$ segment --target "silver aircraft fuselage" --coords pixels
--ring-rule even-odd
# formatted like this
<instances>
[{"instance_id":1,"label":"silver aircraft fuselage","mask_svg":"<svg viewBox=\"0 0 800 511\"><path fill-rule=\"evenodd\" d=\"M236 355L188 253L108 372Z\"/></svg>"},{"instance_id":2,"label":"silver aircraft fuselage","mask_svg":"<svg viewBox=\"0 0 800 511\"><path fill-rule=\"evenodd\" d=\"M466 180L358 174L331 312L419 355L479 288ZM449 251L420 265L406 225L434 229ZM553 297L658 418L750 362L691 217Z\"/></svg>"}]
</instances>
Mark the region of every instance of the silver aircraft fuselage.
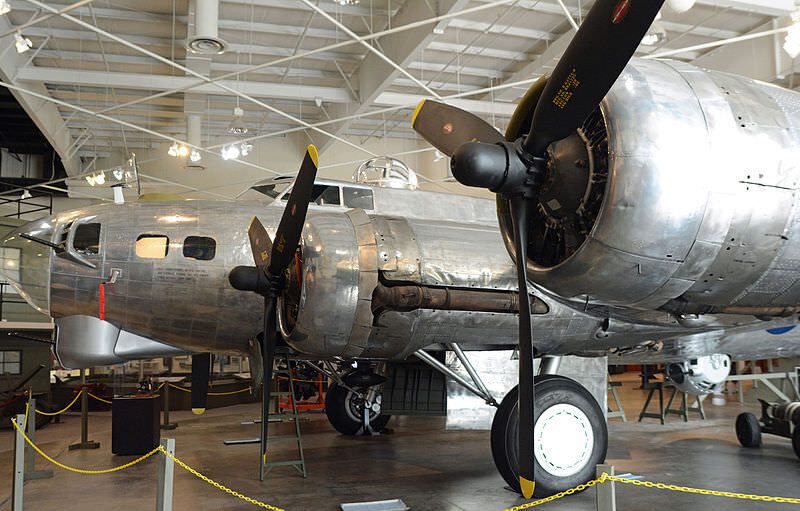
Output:
<instances>
[{"instance_id":1,"label":"silver aircraft fuselage","mask_svg":"<svg viewBox=\"0 0 800 511\"><path fill-rule=\"evenodd\" d=\"M534 340L538 353L600 355L648 350L648 357L666 361L732 349L732 358L767 356L780 346L782 355L800 353L800 346L789 336L759 335L772 343L725 342L730 336L797 324L797 314L765 321L755 319L757 308L800 306L800 200L794 192L800 172L800 94L751 80L678 63L633 60L601 105L595 130L560 147L566 158L555 158L554 176L571 173L570 186L547 191L534 221L546 260L528 259L528 272L538 299L533 311ZM454 195L337 183L332 203L346 205L350 196L359 207L311 205L296 264L290 266L290 285L278 309L281 332L291 346L310 357L403 359L418 349L458 342L466 349L512 348L517 342L517 318L512 308L493 305L517 291L514 267L503 243L511 234L501 210L499 230L493 201ZM227 276L236 265L253 265L246 231L252 217L258 216L272 235L283 208L282 200L272 202L178 201L93 206L55 215L27 225L3 240L3 247L20 250L20 277L13 284L33 306L57 319L57 354L66 366L89 366L188 351L244 351L261 326L262 300L257 295L232 289ZM705 314L698 317L678 312L730 305L745 307L743 314ZM59 251L18 238L22 231L63 247ZM570 215L579 216L583 232L568 226ZM385 303L385 290L404 290ZM408 296L420 298L409 306Z\"/></svg>"}]
</instances>

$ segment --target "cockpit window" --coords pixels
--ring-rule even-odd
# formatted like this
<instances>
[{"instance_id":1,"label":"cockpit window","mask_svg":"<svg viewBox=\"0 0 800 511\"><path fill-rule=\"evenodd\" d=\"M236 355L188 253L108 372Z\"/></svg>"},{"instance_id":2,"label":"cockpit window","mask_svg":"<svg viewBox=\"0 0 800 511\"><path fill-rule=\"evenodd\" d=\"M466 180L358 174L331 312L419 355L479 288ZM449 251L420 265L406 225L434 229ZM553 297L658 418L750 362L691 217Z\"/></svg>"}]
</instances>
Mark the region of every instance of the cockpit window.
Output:
<instances>
[{"instance_id":1,"label":"cockpit window","mask_svg":"<svg viewBox=\"0 0 800 511\"><path fill-rule=\"evenodd\" d=\"M73 247L78 253L86 255L95 255L99 253L99 246L101 223L85 223L77 226L73 242Z\"/></svg>"},{"instance_id":2,"label":"cockpit window","mask_svg":"<svg viewBox=\"0 0 800 511\"><path fill-rule=\"evenodd\" d=\"M345 186L343 190L344 206L351 208L358 208L366 210L370 210L374 209L374 206L372 190L366 189L349 187Z\"/></svg>"},{"instance_id":3,"label":"cockpit window","mask_svg":"<svg viewBox=\"0 0 800 511\"><path fill-rule=\"evenodd\" d=\"M251 187L250 189L258 192L271 198L275 198L283 192L287 185L286 183L280 183L276 184L272 183L274 184L256 185Z\"/></svg>"},{"instance_id":4,"label":"cockpit window","mask_svg":"<svg viewBox=\"0 0 800 511\"><path fill-rule=\"evenodd\" d=\"M151 258L155 259L160 258L165 258L168 252L169 246L169 239L167 236L158 234L142 234L137 237L135 249L135 252L138 257L145 258Z\"/></svg>"},{"instance_id":5,"label":"cockpit window","mask_svg":"<svg viewBox=\"0 0 800 511\"><path fill-rule=\"evenodd\" d=\"M211 260L215 257L216 244L215 240L209 237L195 236L189 236L185 238L183 246L183 256L189 259L202 260Z\"/></svg>"},{"instance_id":6,"label":"cockpit window","mask_svg":"<svg viewBox=\"0 0 800 511\"><path fill-rule=\"evenodd\" d=\"M341 203L339 195L339 187L332 185L315 184L313 187L312 194L309 203L324 206L339 206ZM280 200L283 201L288 201L291 194L290 192L283 195Z\"/></svg>"}]
</instances>

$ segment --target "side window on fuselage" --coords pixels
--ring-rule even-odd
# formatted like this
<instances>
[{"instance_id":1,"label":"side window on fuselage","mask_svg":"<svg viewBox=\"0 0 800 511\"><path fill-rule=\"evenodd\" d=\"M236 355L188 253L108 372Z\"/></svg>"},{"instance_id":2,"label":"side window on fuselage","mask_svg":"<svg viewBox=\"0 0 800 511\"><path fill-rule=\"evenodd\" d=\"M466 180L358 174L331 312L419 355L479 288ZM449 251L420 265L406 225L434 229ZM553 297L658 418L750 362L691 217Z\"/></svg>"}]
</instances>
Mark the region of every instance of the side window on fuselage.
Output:
<instances>
[{"instance_id":1,"label":"side window on fuselage","mask_svg":"<svg viewBox=\"0 0 800 511\"><path fill-rule=\"evenodd\" d=\"M215 257L216 243L213 238L201 236L189 236L185 238L183 246L183 254L187 259L202 260L211 260Z\"/></svg>"},{"instance_id":2,"label":"side window on fuselage","mask_svg":"<svg viewBox=\"0 0 800 511\"><path fill-rule=\"evenodd\" d=\"M101 227L101 223L86 223L77 225L72 247L79 253L85 255L95 255L99 253L100 233Z\"/></svg>"},{"instance_id":3,"label":"side window on fuselage","mask_svg":"<svg viewBox=\"0 0 800 511\"><path fill-rule=\"evenodd\" d=\"M166 235L156 234L142 234L137 237L135 249L136 255L141 258L156 259L164 258L167 256L169 248L169 239Z\"/></svg>"}]
</instances>

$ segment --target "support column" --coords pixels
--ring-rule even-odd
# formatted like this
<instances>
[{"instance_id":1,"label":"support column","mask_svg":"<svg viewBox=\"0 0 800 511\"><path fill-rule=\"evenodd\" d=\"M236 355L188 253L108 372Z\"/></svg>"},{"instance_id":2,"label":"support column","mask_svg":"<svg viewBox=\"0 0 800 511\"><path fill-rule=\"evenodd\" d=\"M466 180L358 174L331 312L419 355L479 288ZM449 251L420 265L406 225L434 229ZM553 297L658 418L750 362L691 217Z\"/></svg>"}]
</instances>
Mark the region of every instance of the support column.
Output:
<instances>
[{"instance_id":1,"label":"support column","mask_svg":"<svg viewBox=\"0 0 800 511\"><path fill-rule=\"evenodd\" d=\"M86 389L86 380L85 373L86 369L81 369L81 441L77 443L69 445L69 450L86 449L96 449L100 447L100 443L98 442L88 440L88 392Z\"/></svg>"}]
</instances>

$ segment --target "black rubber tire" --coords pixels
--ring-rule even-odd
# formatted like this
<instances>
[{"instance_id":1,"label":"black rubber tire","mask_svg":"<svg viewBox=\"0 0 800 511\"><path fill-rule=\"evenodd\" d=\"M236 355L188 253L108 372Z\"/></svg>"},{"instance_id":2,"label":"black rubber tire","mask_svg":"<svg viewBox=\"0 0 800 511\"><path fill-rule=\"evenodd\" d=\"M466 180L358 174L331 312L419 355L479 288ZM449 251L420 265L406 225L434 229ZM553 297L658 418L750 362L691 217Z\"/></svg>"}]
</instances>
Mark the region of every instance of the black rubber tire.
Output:
<instances>
[{"instance_id":1,"label":"black rubber tire","mask_svg":"<svg viewBox=\"0 0 800 511\"><path fill-rule=\"evenodd\" d=\"M596 465L604 462L608 443L608 434L604 414L594 397L583 386L571 379L557 375L542 375L535 378L535 393L536 421L547 408L557 404L570 404L581 410L592 424L593 448L591 455L581 470L569 476L559 477L545 471L536 460L535 464L535 497L543 498L576 486L594 478ZM491 444L494 461L502 477L514 491L520 492L518 473L518 420L517 416L518 396L518 389L516 385L504 398L494 417L491 434Z\"/></svg>"},{"instance_id":2,"label":"black rubber tire","mask_svg":"<svg viewBox=\"0 0 800 511\"><path fill-rule=\"evenodd\" d=\"M739 441L742 446L748 448L755 448L761 446L761 427L758 420L754 414L746 412L738 415L735 424L736 434Z\"/></svg>"},{"instance_id":3,"label":"black rubber tire","mask_svg":"<svg viewBox=\"0 0 800 511\"><path fill-rule=\"evenodd\" d=\"M362 425L361 421L354 420L346 410L348 399L352 392L341 386L334 383L329 386L325 399L325 408L326 414L331 425L339 432L346 435L355 435ZM385 427L391 416L382 413L371 420L371 426L374 431L379 432Z\"/></svg>"},{"instance_id":4,"label":"black rubber tire","mask_svg":"<svg viewBox=\"0 0 800 511\"><path fill-rule=\"evenodd\" d=\"M793 449L797 457L800 458L800 427L795 424L792 436L792 443Z\"/></svg>"}]
</instances>

